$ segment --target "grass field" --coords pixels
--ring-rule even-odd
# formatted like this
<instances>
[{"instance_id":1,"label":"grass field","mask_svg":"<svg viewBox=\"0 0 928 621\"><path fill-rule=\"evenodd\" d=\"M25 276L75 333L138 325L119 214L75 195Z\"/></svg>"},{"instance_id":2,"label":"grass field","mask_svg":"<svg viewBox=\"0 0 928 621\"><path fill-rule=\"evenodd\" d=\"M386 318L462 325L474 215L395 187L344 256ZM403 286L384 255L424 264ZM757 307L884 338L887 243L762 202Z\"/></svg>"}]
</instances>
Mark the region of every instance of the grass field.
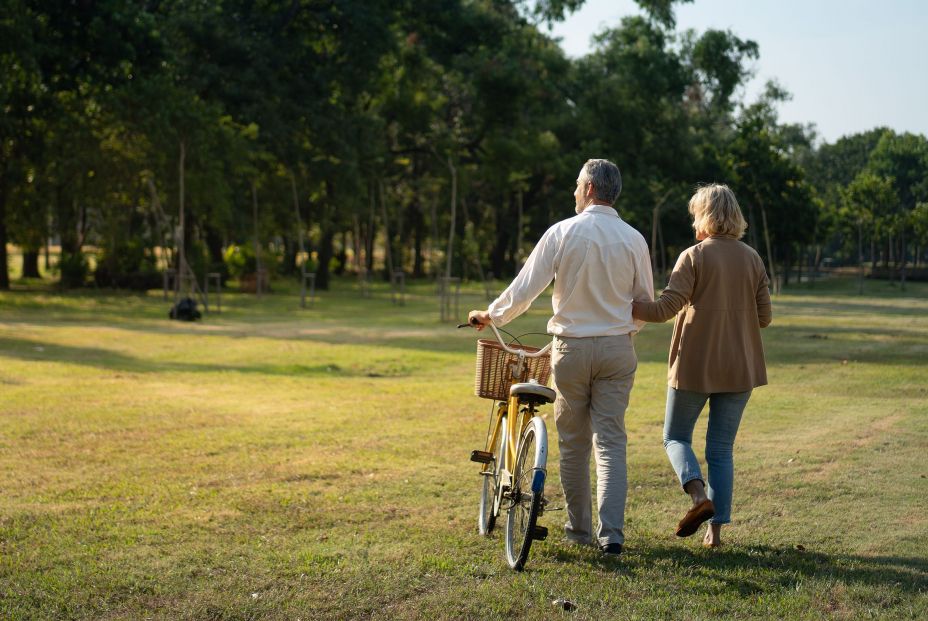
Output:
<instances>
[{"instance_id":1,"label":"grass field","mask_svg":"<svg viewBox=\"0 0 928 621\"><path fill-rule=\"evenodd\" d=\"M60 293L39 287L0 294L0 618L7 619L724 619L926 619L928 611L928 286L912 283L905 294L885 283L867 283L864 297L849 280L793 290L774 298L774 324L764 332L771 385L757 390L747 409L736 449L735 523L724 530L725 547L706 551L697 537L678 541L672 530L687 505L661 447L668 324L648 327L638 338L639 372L628 413L630 482L625 555L615 562L559 541L564 512L549 511L541 520L552 532L548 540L534 545L526 572L514 573L506 566L500 532L487 540L476 533L479 476L467 455L482 445L490 403L472 396L474 334L440 323L431 285L415 284L406 307L393 306L384 288L362 300L351 282L339 282L310 309L300 310L293 294L224 297L224 311L196 324L171 323L159 291L143 296L95 292ZM548 492L554 506L562 506L553 415L547 408L552 450ZM541 298L516 328L543 331L550 302ZM476 289L468 291L460 310L485 305ZM558 597L575 602L577 609L566 613L551 604Z\"/></svg>"}]
</instances>

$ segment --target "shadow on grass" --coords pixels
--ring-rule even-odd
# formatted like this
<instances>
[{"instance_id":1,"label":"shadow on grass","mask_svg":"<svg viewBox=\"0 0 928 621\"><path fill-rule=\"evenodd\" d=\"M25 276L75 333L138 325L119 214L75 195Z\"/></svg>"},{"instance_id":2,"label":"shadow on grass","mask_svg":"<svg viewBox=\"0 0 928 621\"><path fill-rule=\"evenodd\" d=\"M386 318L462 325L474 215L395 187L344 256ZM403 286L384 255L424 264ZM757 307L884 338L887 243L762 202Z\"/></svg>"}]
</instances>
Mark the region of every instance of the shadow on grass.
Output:
<instances>
[{"instance_id":1,"label":"shadow on grass","mask_svg":"<svg viewBox=\"0 0 928 621\"><path fill-rule=\"evenodd\" d=\"M864 316L869 315L918 316L920 311L916 308L898 304L909 299L893 300L894 304L879 305L842 298L839 303L785 300L776 301L775 306L780 309L787 311L791 314L802 315L859 315ZM925 303L923 299L917 302Z\"/></svg>"},{"instance_id":2,"label":"shadow on grass","mask_svg":"<svg viewBox=\"0 0 928 621\"><path fill-rule=\"evenodd\" d=\"M221 314L204 314L202 321L190 324L169 320L167 316L170 303L150 296L131 295L71 294L43 301L24 295L0 295L0 321L6 325L103 328L148 334L175 335L186 338L197 337L263 338L276 340L316 342L334 345L372 345L433 352L460 352L466 340L462 331L455 330L456 323L439 321L437 301L433 306L431 296L408 294L406 306L393 305L388 294L372 298L362 298L340 291L325 299L320 299L314 308L300 309L297 298L267 296L265 300L237 295L225 303ZM485 304L475 294L461 296L460 309L463 316L469 308ZM532 313L532 325L543 330L547 317L541 318ZM477 334L468 331L475 341Z\"/></svg>"},{"instance_id":3,"label":"shadow on grass","mask_svg":"<svg viewBox=\"0 0 928 621\"><path fill-rule=\"evenodd\" d=\"M179 362L151 362L102 348L68 346L31 340L0 337L0 357L13 358L30 362L60 362L129 373L220 373L224 372L260 374L299 377L403 377L411 374L411 369L388 361L381 364L372 361L368 366L345 368L335 364L306 365L296 364L279 365L275 364L235 365L206 364Z\"/></svg>"},{"instance_id":4,"label":"shadow on grass","mask_svg":"<svg viewBox=\"0 0 928 621\"><path fill-rule=\"evenodd\" d=\"M805 579L832 580L848 585L883 586L896 588L908 594L923 594L928 580L928 559L913 557L889 556L867 556L844 554L829 554L793 548L781 548L763 545L750 547L732 546L711 550L672 546L649 546L617 560L604 557L593 548L559 547L552 554L560 562L589 563L608 571L631 575L637 574L645 567L650 568L656 565L681 568L687 576L714 581L741 595L751 595L794 588Z\"/></svg>"},{"instance_id":5,"label":"shadow on grass","mask_svg":"<svg viewBox=\"0 0 928 621\"><path fill-rule=\"evenodd\" d=\"M844 554L829 554L793 548L780 548L762 545L747 547L734 546L711 551L672 547L653 547L643 551L642 560L645 564L669 560L686 566L700 576L717 580L742 595L762 593L771 588L793 588L805 578L837 580L845 584L894 587L909 593L923 593L928 580L928 559L893 556L867 556ZM756 579L748 578L754 572Z\"/></svg>"}]
</instances>

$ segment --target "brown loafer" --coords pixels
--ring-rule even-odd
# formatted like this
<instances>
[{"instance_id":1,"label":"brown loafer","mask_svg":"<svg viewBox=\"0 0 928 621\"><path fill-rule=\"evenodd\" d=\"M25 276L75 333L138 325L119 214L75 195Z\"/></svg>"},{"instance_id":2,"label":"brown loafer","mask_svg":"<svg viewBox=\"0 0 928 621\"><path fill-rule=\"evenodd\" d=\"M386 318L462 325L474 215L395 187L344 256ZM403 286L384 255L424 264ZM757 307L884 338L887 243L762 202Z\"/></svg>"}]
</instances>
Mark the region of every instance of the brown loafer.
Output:
<instances>
[{"instance_id":1,"label":"brown loafer","mask_svg":"<svg viewBox=\"0 0 928 621\"><path fill-rule=\"evenodd\" d=\"M702 523L714 516L715 510L712 501L707 499L690 509L679 523L675 532L676 536L681 537L685 537L690 536L696 532Z\"/></svg>"}]
</instances>

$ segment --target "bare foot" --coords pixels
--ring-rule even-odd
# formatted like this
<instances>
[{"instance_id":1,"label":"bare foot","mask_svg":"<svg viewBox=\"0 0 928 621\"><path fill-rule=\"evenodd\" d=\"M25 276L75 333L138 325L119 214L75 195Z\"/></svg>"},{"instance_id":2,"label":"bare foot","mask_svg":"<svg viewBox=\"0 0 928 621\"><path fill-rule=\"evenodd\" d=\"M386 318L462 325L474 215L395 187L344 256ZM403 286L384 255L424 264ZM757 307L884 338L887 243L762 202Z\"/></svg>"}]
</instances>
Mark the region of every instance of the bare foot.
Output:
<instances>
[{"instance_id":1,"label":"bare foot","mask_svg":"<svg viewBox=\"0 0 928 621\"><path fill-rule=\"evenodd\" d=\"M709 523L704 539L704 546L711 547L717 547L721 546L720 532L721 528L721 524L717 524Z\"/></svg>"}]
</instances>

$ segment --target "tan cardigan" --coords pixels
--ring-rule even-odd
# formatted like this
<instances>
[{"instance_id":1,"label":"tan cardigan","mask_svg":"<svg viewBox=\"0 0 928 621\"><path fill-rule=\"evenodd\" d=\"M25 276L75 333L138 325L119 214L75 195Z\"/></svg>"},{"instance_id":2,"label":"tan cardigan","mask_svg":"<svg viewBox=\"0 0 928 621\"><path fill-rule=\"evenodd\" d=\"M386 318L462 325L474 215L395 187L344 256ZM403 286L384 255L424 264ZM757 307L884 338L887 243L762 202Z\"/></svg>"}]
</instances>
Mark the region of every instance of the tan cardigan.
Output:
<instances>
[{"instance_id":1,"label":"tan cardigan","mask_svg":"<svg viewBox=\"0 0 928 621\"><path fill-rule=\"evenodd\" d=\"M663 322L676 315L669 355L668 383L672 388L703 393L726 392L743 392L768 383L760 329L770 324L772 315L766 271L761 259L751 247L733 238L711 237L683 251L676 264L667 287L655 302L634 302L634 318L651 322Z\"/></svg>"}]
</instances>

